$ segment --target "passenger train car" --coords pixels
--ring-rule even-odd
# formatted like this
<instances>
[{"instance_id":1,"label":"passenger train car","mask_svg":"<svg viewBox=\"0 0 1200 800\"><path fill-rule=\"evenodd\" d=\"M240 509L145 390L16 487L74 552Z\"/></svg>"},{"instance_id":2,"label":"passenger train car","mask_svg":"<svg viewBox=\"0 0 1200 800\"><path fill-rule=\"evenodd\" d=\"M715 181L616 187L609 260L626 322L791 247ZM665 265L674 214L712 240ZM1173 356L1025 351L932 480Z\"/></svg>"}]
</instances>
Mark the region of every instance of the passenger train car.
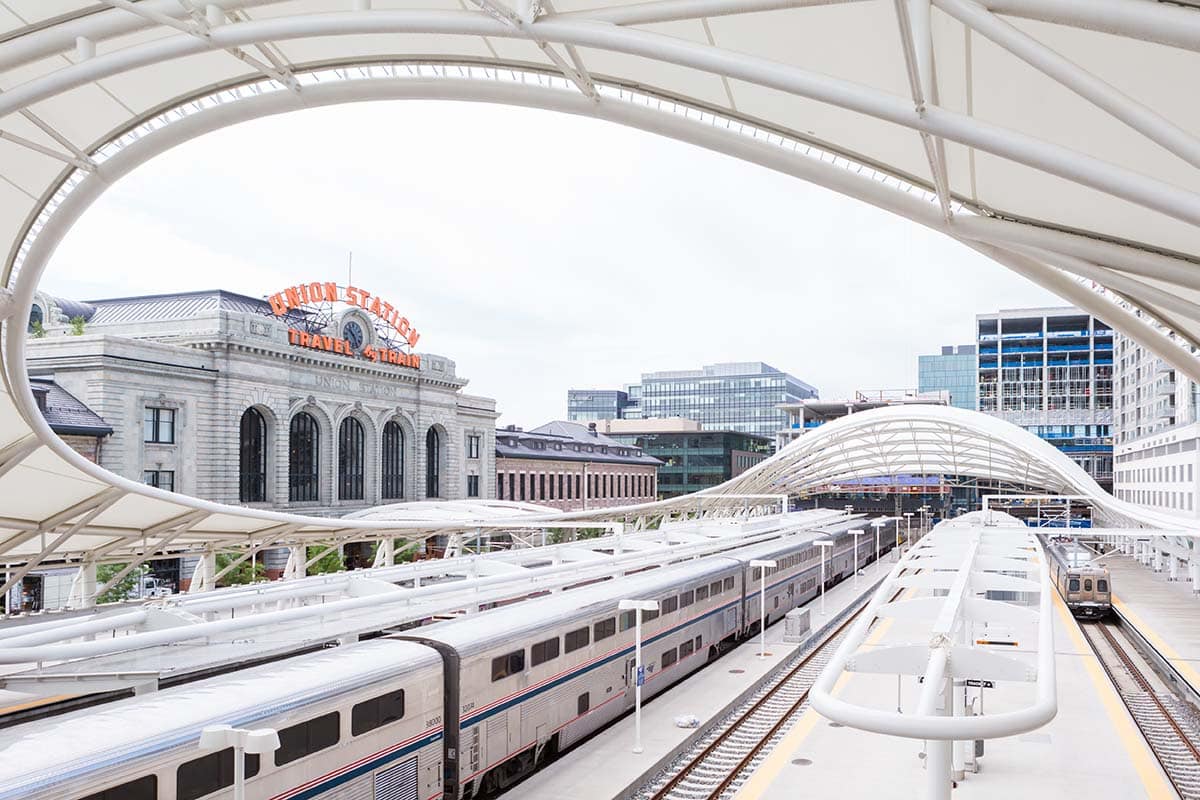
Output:
<instances>
[{"instance_id":1,"label":"passenger train car","mask_svg":"<svg viewBox=\"0 0 1200 800\"><path fill-rule=\"evenodd\" d=\"M1091 563L1094 554L1084 549L1069 537L1050 537L1042 541L1050 558L1051 577L1072 614L1081 618L1101 618L1111 613L1111 577L1106 566Z\"/></svg>"},{"instance_id":2,"label":"passenger train car","mask_svg":"<svg viewBox=\"0 0 1200 800\"><path fill-rule=\"evenodd\" d=\"M632 708L634 693L634 613L618 610L621 598L657 599L660 611L643 613L644 695L654 696L758 629L760 580L751 559L774 559L779 566L767 574L765 593L769 623L820 593L820 549L813 540L826 537L836 542L825 564L828 584L853 574L852 522L808 532L677 565L649 570L355 644L259 666L6 729L0 739L0 800L206 800L232 797L233 750L205 754L197 749L200 730L209 725L278 729L282 747L272 756L246 758L248 800L423 800L472 797L500 790ZM874 541L861 535L859 565L874 557Z\"/></svg>"}]
</instances>

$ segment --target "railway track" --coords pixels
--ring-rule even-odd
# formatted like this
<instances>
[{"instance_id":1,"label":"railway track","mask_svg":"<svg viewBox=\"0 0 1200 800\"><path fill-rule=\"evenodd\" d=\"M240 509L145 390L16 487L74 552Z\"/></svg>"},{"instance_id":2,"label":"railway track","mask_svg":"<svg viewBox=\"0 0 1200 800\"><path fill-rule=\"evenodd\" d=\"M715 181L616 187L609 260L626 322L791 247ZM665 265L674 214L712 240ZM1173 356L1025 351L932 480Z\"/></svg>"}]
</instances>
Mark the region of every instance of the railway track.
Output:
<instances>
[{"instance_id":1,"label":"railway track","mask_svg":"<svg viewBox=\"0 0 1200 800\"><path fill-rule=\"evenodd\" d=\"M1200 717L1192 706L1181 699L1161 681L1151 665L1123 631L1119 621L1098 621L1080 626L1133 718L1179 795L1186 800L1200 800Z\"/></svg>"},{"instance_id":2,"label":"railway track","mask_svg":"<svg viewBox=\"0 0 1200 800\"><path fill-rule=\"evenodd\" d=\"M836 651L848 629L865 607L865 603L830 632L823 641L766 681L755 695L717 724L689 750L632 796L638 800L718 800L723 797L731 797L787 731L807 702L810 688Z\"/></svg>"}]
</instances>

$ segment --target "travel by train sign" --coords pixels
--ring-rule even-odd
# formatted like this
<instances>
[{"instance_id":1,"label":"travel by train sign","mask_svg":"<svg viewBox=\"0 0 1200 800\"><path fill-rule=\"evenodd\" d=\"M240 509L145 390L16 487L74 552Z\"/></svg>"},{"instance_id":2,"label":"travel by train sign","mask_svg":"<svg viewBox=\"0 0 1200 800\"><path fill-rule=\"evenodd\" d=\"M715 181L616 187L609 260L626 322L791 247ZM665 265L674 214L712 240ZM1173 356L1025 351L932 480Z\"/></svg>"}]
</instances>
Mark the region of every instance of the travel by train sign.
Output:
<instances>
[{"instance_id":1,"label":"travel by train sign","mask_svg":"<svg viewBox=\"0 0 1200 800\"><path fill-rule=\"evenodd\" d=\"M420 356L411 351L420 339L420 334L392 303L359 287L322 281L296 284L266 297L272 314L293 324L288 329L288 344L336 354L415 369L420 368ZM361 309L366 315L345 313L345 307ZM362 329L369 318L374 320L373 332Z\"/></svg>"}]
</instances>

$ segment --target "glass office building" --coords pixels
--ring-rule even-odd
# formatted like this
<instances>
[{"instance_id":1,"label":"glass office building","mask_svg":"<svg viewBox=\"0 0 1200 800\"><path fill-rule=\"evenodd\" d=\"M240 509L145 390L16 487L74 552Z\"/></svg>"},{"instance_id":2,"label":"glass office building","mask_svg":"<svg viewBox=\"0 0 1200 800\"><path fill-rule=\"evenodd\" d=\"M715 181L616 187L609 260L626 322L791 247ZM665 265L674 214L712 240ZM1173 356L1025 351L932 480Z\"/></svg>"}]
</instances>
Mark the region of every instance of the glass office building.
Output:
<instances>
[{"instance_id":1,"label":"glass office building","mask_svg":"<svg viewBox=\"0 0 1200 800\"><path fill-rule=\"evenodd\" d=\"M608 434L610 438L640 448L644 454L658 459L663 463L658 469L658 496L664 499L694 492L715 486L737 476L770 455L772 442L769 438L750 435L734 431L651 431Z\"/></svg>"},{"instance_id":2,"label":"glass office building","mask_svg":"<svg viewBox=\"0 0 1200 800\"><path fill-rule=\"evenodd\" d=\"M582 389L570 389L568 393L567 403L568 409L568 421L583 422L625 418L625 409L630 405L628 392L616 390Z\"/></svg>"},{"instance_id":3,"label":"glass office building","mask_svg":"<svg viewBox=\"0 0 1200 800\"><path fill-rule=\"evenodd\" d=\"M918 392L923 393L942 391L950 392L950 405L968 410L977 410L977 352L974 344L956 346L942 346L940 355L922 355L918 357Z\"/></svg>"},{"instance_id":4,"label":"glass office building","mask_svg":"<svg viewBox=\"0 0 1200 800\"><path fill-rule=\"evenodd\" d=\"M786 423L786 413L779 408L780 404L818 397L816 389L793 376L761 362L744 362L709 365L693 370L643 373L641 385L641 411L645 418L682 417L699 422L706 430L731 430L763 437L773 441L776 432Z\"/></svg>"}]
</instances>

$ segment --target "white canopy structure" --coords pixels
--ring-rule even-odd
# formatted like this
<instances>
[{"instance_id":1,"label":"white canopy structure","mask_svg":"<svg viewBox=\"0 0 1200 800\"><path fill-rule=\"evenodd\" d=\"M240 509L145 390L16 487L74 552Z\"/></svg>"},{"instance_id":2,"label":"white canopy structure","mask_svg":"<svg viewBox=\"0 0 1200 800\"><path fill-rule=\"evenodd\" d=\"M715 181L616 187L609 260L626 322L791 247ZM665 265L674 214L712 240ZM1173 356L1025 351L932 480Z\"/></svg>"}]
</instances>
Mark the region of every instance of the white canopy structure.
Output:
<instances>
[{"instance_id":1,"label":"white canopy structure","mask_svg":"<svg viewBox=\"0 0 1200 800\"><path fill-rule=\"evenodd\" d=\"M37 283L62 236L108 186L151 158L190 138L253 118L339 103L391 99L444 99L537 107L631 126L740 158L836 190L951 236L1100 317L1199 380L1200 304L1200 115L1192 77L1200 73L1200 9L1148 0L662 0L608 3L600 0L254 0L3 0L0 4L0 239L8 243L0 277L4 343L0 408L0 558L23 564L52 555L129 556L187 541L261 546L271 538L391 535L403 528L397 522L322 520L225 507L162 492L108 474L66 448L40 418L24 371L25 323ZM970 460L1033 480L1075 481L1034 457L987 461L981 449ZM928 453L920 463L935 471L939 459ZM945 466L968 466L947 451Z\"/></svg>"}]
</instances>

